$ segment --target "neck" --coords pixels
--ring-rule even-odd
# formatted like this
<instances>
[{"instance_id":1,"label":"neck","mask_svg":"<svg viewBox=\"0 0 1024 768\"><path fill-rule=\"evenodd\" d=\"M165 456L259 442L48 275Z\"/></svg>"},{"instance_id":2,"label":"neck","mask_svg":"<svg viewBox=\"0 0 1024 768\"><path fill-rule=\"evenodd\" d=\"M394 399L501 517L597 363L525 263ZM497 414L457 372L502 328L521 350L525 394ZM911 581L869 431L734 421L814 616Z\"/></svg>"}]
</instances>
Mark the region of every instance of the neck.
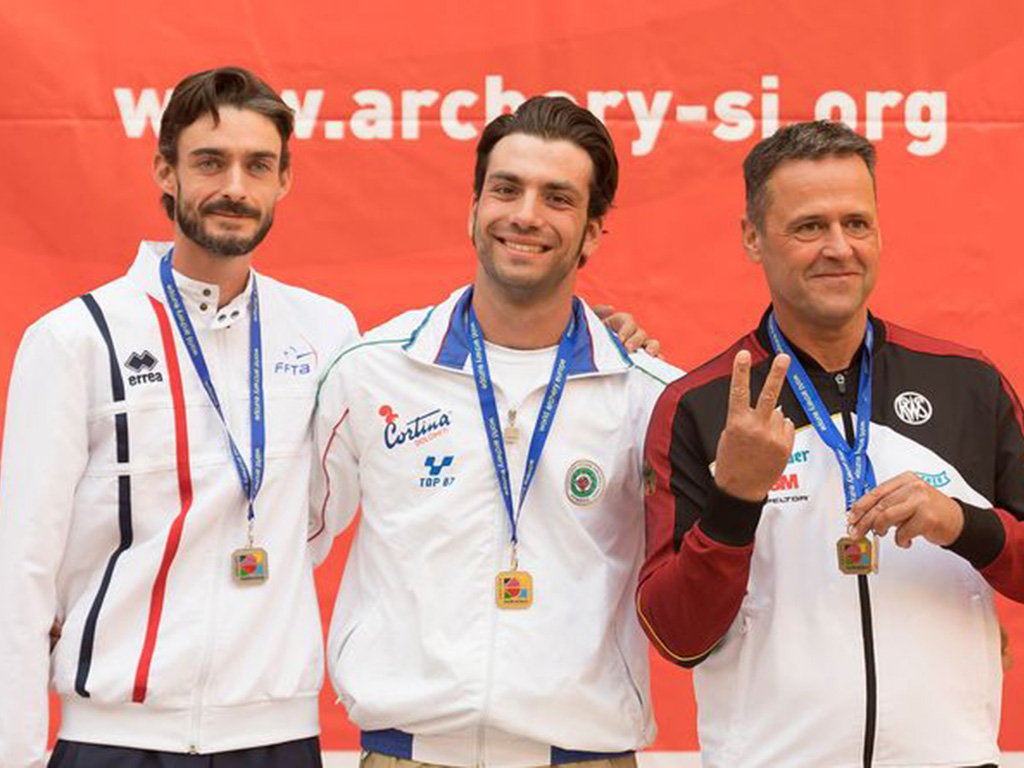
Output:
<instances>
[{"instance_id":1,"label":"neck","mask_svg":"<svg viewBox=\"0 0 1024 768\"><path fill-rule=\"evenodd\" d=\"M553 346L558 343L568 323L572 310L572 293L557 294L541 299L533 298L521 301L493 289L487 282L478 279L474 285L473 307L485 339L493 344L516 349L539 349Z\"/></svg>"},{"instance_id":2,"label":"neck","mask_svg":"<svg viewBox=\"0 0 1024 768\"><path fill-rule=\"evenodd\" d=\"M218 285L218 308L222 307L244 292L247 283L251 264L251 255L229 257L214 255L180 233L176 233L174 243L173 266L176 271L190 279Z\"/></svg>"},{"instance_id":3,"label":"neck","mask_svg":"<svg viewBox=\"0 0 1024 768\"><path fill-rule=\"evenodd\" d=\"M862 343L866 329L867 311L865 307L848 321L838 326L809 326L798 321L787 312L780 311L776 305L775 314L780 330L792 343L815 360L826 372L837 372L848 368Z\"/></svg>"}]
</instances>

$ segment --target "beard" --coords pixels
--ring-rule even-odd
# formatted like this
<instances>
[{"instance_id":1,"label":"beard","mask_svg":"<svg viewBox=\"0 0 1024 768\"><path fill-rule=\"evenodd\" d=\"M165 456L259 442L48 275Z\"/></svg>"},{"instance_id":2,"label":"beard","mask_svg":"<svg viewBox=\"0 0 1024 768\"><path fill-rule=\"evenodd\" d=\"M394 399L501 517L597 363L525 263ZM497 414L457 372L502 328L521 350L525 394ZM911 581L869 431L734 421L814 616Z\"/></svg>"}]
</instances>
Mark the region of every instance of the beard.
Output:
<instances>
[{"instance_id":1,"label":"beard","mask_svg":"<svg viewBox=\"0 0 1024 768\"><path fill-rule=\"evenodd\" d=\"M194 215L184 207L179 186L176 209L176 221L183 234L196 244L216 256L235 257L250 254L263 240L273 225L273 213L272 209L256 231L249 238L230 235L216 235L209 232L204 225L202 216L222 212L259 219L259 211L243 203L224 199L202 205L198 211L198 215Z\"/></svg>"}]
</instances>

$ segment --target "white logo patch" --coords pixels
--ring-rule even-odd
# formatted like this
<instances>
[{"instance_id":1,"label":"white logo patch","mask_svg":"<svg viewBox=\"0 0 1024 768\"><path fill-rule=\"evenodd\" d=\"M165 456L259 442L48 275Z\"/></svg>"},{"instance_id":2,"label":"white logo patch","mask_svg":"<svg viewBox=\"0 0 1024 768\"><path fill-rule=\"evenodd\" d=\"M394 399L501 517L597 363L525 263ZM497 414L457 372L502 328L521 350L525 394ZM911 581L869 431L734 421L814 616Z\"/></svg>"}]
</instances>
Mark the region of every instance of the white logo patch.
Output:
<instances>
[{"instance_id":1,"label":"white logo patch","mask_svg":"<svg viewBox=\"0 0 1024 768\"><path fill-rule=\"evenodd\" d=\"M916 392L908 391L902 393L895 398L893 406L898 417L907 424L916 426L925 424L930 420L933 414L933 409L929 400L923 395Z\"/></svg>"},{"instance_id":2,"label":"white logo patch","mask_svg":"<svg viewBox=\"0 0 1024 768\"><path fill-rule=\"evenodd\" d=\"M579 505L588 505L596 501L602 494L605 482L604 475L598 464L588 460L578 460L571 465L566 475L566 494L573 503Z\"/></svg>"}]
</instances>

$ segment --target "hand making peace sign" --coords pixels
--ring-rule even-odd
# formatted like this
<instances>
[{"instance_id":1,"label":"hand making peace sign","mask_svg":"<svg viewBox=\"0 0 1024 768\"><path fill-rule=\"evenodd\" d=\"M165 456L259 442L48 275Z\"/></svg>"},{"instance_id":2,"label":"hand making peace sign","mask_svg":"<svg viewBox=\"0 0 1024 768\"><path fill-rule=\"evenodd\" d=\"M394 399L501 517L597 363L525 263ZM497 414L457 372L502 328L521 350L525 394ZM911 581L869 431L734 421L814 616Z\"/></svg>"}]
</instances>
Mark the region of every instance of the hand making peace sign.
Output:
<instances>
[{"instance_id":1,"label":"hand making peace sign","mask_svg":"<svg viewBox=\"0 0 1024 768\"><path fill-rule=\"evenodd\" d=\"M731 496L749 501L762 501L783 471L792 452L795 431L793 422L783 414L777 403L786 379L786 371L790 361L787 355L776 356L755 406L751 407L750 371L751 357L749 350L740 350L734 359L726 423L718 444L715 468L715 482L719 489Z\"/></svg>"}]
</instances>

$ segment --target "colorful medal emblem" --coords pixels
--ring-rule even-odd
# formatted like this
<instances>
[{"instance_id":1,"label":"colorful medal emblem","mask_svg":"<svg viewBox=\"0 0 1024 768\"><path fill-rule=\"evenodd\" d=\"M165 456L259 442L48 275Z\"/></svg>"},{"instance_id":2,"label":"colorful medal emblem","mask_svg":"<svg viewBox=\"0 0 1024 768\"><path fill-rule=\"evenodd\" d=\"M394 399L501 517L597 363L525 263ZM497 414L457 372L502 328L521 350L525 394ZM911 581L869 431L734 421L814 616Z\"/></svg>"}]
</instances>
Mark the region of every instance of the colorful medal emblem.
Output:
<instances>
[{"instance_id":1,"label":"colorful medal emblem","mask_svg":"<svg viewBox=\"0 0 1024 768\"><path fill-rule=\"evenodd\" d=\"M566 494L573 503L579 505L589 505L598 499L603 491L605 482L602 470L596 463L588 460L578 460L571 465L566 475Z\"/></svg>"},{"instance_id":2,"label":"colorful medal emblem","mask_svg":"<svg viewBox=\"0 0 1024 768\"><path fill-rule=\"evenodd\" d=\"M506 609L524 609L531 606L533 598L532 576L527 572L519 570L512 570L499 572L496 578L496 603L499 608Z\"/></svg>"},{"instance_id":3,"label":"colorful medal emblem","mask_svg":"<svg viewBox=\"0 0 1024 768\"><path fill-rule=\"evenodd\" d=\"M837 552L840 571L846 574L859 575L877 572L877 560L876 547L873 541L865 537L854 539L850 537L842 537L837 542Z\"/></svg>"},{"instance_id":4,"label":"colorful medal emblem","mask_svg":"<svg viewBox=\"0 0 1024 768\"><path fill-rule=\"evenodd\" d=\"M269 573L268 555L263 548L244 548L235 551L232 555L232 568L235 580L239 582L260 584L267 580Z\"/></svg>"}]
</instances>

